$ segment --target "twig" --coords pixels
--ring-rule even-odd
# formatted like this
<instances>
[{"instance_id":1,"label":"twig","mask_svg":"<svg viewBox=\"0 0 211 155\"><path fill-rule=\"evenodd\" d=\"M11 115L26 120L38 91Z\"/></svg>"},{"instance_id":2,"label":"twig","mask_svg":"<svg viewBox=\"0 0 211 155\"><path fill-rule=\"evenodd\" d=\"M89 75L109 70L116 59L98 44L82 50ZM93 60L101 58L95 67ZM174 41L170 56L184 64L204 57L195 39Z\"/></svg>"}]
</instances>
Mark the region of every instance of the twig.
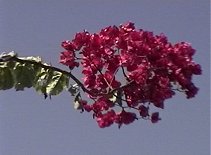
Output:
<instances>
[{"instance_id":1,"label":"twig","mask_svg":"<svg viewBox=\"0 0 211 155\"><path fill-rule=\"evenodd\" d=\"M83 84L84 83L79 82L81 81L79 80L70 72L68 72L64 70L62 70L56 67L48 65L46 65L40 62L38 62L31 60L22 59L15 56L4 60L5 59L1 59L1 62L15 61L16 62L23 63L27 63L35 65L41 67L45 69L48 69L56 71L68 76L73 80L81 87L83 91L88 93L89 94L94 94L86 88L85 87Z\"/></svg>"},{"instance_id":2,"label":"twig","mask_svg":"<svg viewBox=\"0 0 211 155\"><path fill-rule=\"evenodd\" d=\"M5 58L1 58L0 56L0 62L8 62L13 61L21 63L26 63L35 65L41 67L45 69L48 69L56 71L61 73L69 77L79 85L82 89L82 90L90 95L102 96L112 94L114 94L115 91L122 90L124 88L129 86L133 81L131 81L125 85L122 86L118 88L113 89L106 93L101 93L93 94L93 92L87 89L80 80L76 77L70 72L60 69L56 67L45 64L41 63L43 62L39 62L32 60L28 60L23 58L19 58L15 55L13 56L9 56Z\"/></svg>"}]
</instances>

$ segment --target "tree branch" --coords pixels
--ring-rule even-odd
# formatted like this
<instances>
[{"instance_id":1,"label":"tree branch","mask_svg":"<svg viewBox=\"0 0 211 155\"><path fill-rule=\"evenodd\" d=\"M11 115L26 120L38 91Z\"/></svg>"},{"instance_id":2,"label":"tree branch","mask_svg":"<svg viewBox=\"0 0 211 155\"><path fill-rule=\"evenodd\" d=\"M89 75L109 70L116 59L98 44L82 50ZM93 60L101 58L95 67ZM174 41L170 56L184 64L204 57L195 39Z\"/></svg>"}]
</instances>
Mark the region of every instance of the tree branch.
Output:
<instances>
[{"instance_id":1,"label":"tree branch","mask_svg":"<svg viewBox=\"0 0 211 155\"><path fill-rule=\"evenodd\" d=\"M15 56L11 56L11 57L4 58L0 58L0 62L8 62L13 61L21 63L26 63L35 65L41 67L45 69L48 69L56 71L68 76L73 80L81 87L83 91L88 93L89 94L93 94L92 92L85 88L85 87L81 81L76 78L71 72L68 72L64 70L60 69L56 67L41 63L42 62L37 62L32 60L22 59L24 58L19 58Z\"/></svg>"},{"instance_id":2,"label":"tree branch","mask_svg":"<svg viewBox=\"0 0 211 155\"><path fill-rule=\"evenodd\" d=\"M35 60L30 60L18 57L17 56L15 53L10 54L9 52L9 54L5 54L2 56L0 56L0 62L9 62L13 61L21 63L26 63L35 65L39 67L41 67L45 69L53 70L61 73L69 77L79 85L79 88L80 86L82 90L90 95L102 96L110 94L114 94L115 91L121 90L126 87L127 87L132 83L135 81L131 81L124 85L118 88L112 89L109 92L105 93L101 93L93 94L95 93L91 91L86 88L81 81L70 72L66 71L50 65L42 63L40 60L40 62Z\"/></svg>"}]
</instances>

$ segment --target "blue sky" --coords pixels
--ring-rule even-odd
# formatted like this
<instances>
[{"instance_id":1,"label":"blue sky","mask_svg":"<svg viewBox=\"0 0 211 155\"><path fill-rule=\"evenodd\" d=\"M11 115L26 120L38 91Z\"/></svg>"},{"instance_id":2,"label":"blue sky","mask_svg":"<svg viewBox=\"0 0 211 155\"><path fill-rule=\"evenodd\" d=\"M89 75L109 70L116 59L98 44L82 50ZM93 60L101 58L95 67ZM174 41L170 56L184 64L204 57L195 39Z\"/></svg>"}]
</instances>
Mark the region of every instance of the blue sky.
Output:
<instances>
[{"instance_id":1,"label":"blue sky","mask_svg":"<svg viewBox=\"0 0 211 155\"><path fill-rule=\"evenodd\" d=\"M86 113L81 114L73 109L72 101L73 99L69 94L65 92L58 96L45 100L31 88L23 92L15 92L14 90L0 91L0 154L5 155L68 155L72 154L87 155L108 155L112 154L121 155L135 154L150 155L208 155L210 151L210 35L209 17L210 11L209 0L176 0L172 1L162 0L151 1L147 0L109 0L105 1L89 0L74 0L38 0L34 1L26 0L0 0L0 52L15 50L22 56L39 55L46 61L58 67L65 69L62 65L58 64L59 54L61 50L60 42L67 39L72 39L75 33L86 29L91 32L99 32L100 29L109 25L118 25L127 21L131 21L135 23L137 28L152 31L156 34L165 33L170 41L174 43L182 41L190 42L197 51L193 59L202 66L203 71L203 75L193 77L194 82L200 89L198 94L194 99L187 100L183 94L178 94L171 99L166 101L165 105L165 109L161 111L162 121L156 124L140 120L128 126L124 126L119 130L117 126L113 126L105 129L100 129L90 115ZM76 75L81 78L79 73Z\"/></svg>"}]
</instances>

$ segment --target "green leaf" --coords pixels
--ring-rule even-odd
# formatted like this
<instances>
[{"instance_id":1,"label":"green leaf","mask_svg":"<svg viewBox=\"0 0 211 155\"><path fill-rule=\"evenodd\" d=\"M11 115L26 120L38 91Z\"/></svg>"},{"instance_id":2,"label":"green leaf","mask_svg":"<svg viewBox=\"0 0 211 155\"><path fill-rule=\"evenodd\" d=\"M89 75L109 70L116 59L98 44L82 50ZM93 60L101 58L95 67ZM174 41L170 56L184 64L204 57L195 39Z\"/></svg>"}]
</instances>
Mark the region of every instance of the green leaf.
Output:
<instances>
[{"instance_id":1,"label":"green leaf","mask_svg":"<svg viewBox=\"0 0 211 155\"><path fill-rule=\"evenodd\" d=\"M33 85L37 92L49 95L57 95L63 91L63 89L67 89L69 82L69 78L68 76L63 74L60 72L55 71L47 69L47 70L43 68L40 68L36 75L35 81Z\"/></svg>"},{"instance_id":2,"label":"green leaf","mask_svg":"<svg viewBox=\"0 0 211 155\"><path fill-rule=\"evenodd\" d=\"M114 103L117 101L117 92L112 93L114 94L108 99Z\"/></svg>"},{"instance_id":3,"label":"green leaf","mask_svg":"<svg viewBox=\"0 0 211 155\"><path fill-rule=\"evenodd\" d=\"M120 91L115 91L111 97L108 99L114 103L116 103L121 106L122 106L122 92Z\"/></svg>"},{"instance_id":4,"label":"green leaf","mask_svg":"<svg viewBox=\"0 0 211 155\"><path fill-rule=\"evenodd\" d=\"M46 93L50 95L57 95L61 92L62 92L63 89L67 89L69 82L69 77L65 75L60 72L58 72L55 71L54 70L53 75L49 81L48 80L48 84L46 88Z\"/></svg>"},{"instance_id":5,"label":"green leaf","mask_svg":"<svg viewBox=\"0 0 211 155\"><path fill-rule=\"evenodd\" d=\"M34 56L17 58L17 56L18 55L13 52L9 52L11 53L5 54L6 53L0 54L0 90L10 89L10 88L14 87L17 91L22 90L26 88L34 87L37 92L40 93L44 94L45 96L58 95L62 91L68 87L69 83L69 76L58 71L54 70L54 67L51 68L51 66L45 63L43 63L40 57L32 57ZM16 57L15 59L10 59L14 57ZM76 87L75 84L74 87Z\"/></svg>"},{"instance_id":6,"label":"green leaf","mask_svg":"<svg viewBox=\"0 0 211 155\"><path fill-rule=\"evenodd\" d=\"M14 80L11 72L9 68L7 67L0 67L0 90L2 90L11 89L14 85Z\"/></svg>"},{"instance_id":7,"label":"green leaf","mask_svg":"<svg viewBox=\"0 0 211 155\"><path fill-rule=\"evenodd\" d=\"M77 95L75 94L78 93L79 89L79 88L78 84L73 84L73 86L72 84L68 90L71 94L73 96Z\"/></svg>"},{"instance_id":8,"label":"green leaf","mask_svg":"<svg viewBox=\"0 0 211 155\"><path fill-rule=\"evenodd\" d=\"M6 53L5 52L0 54L0 61L4 61L4 62L12 58L13 57L17 57L17 55L14 51L10 51L12 52Z\"/></svg>"},{"instance_id":9,"label":"green leaf","mask_svg":"<svg viewBox=\"0 0 211 155\"><path fill-rule=\"evenodd\" d=\"M13 75L15 81L15 85L14 86L17 91L22 90L24 90L25 87L29 88L32 87L34 81L35 75L35 71L33 67L33 65L29 64L23 64L17 63L15 67L14 66Z\"/></svg>"},{"instance_id":10,"label":"green leaf","mask_svg":"<svg viewBox=\"0 0 211 155\"><path fill-rule=\"evenodd\" d=\"M79 91L78 93L75 97L74 101L73 105L74 103L74 109L79 110L83 109L82 108L82 105L80 104L81 96Z\"/></svg>"},{"instance_id":11,"label":"green leaf","mask_svg":"<svg viewBox=\"0 0 211 155\"><path fill-rule=\"evenodd\" d=\"M26 60L28 60L36 62L41 63L42 61L41 57L37 56L38 57L30 56L28 57L19 57L19 59Z\"/></svg>"},{"instance_id":12,"label":"green leaf","mask_svg":"<svg viewBox=\"0 0 211 155\"><path fill-rule=\"evenodd\" d=\"M50 79L52 78L52 71L51 71L47 69L42 68L40 67L37 71L36 76L34 81L33 86L37 92L42 94L46 94L46 88Z\"/></svg>"}]
</instances>

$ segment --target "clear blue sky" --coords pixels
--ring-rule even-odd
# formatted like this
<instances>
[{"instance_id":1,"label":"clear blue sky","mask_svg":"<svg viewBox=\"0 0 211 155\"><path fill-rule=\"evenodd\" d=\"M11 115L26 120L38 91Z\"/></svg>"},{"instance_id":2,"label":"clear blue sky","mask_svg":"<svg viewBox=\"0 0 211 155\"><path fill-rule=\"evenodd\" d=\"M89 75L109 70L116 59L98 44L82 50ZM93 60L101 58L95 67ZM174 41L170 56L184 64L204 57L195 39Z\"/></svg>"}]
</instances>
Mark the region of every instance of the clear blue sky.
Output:
<instances>
[{"instance_id":1,"label":"clear blue sky","mask_svg":"<svg viewBox=\"0 0 211 155\"><path fill-rule=\"evenodd\" d=\"M59 53L61 51L60 42L66 39L71 39L76 32L86 29L91 32L97 32L102 28L109 25L119 24L128 21L136 22L136 27L152 31L156 34L162 33L166 34L171 42L185 41L190 42L197 52L193 59L198 63L202 65L203 71L203 76L194 76L194 82L200 89L199 94L193 99L187 100L183 94L178 94L172 99L167 101L165 105L165 109L161 111L162 121L156 124L152 124L148 121L137 121L131 125L127 126L123 126L120 131L116 125L109 128L100 129L90 115L86 113L81 114L73 109L72 102L73 98L66 92L59 96L53 97L52 100L45 100L32 89L28 89L23 92L15 92L14 90L0 91L0 155L69 155L73 154L82 155L138 155L210 155L210 149L210 60L210 50L209 46L210 40L209 13L209 0L176 0L172 1L166 0L115 0L100 1L94 0L26 0L0 0L0 52L14 50L23 56L35 55L40 55L46 61L59 67L66 68L59 64L58 65Z\"/></svg>"}]
</instances>

